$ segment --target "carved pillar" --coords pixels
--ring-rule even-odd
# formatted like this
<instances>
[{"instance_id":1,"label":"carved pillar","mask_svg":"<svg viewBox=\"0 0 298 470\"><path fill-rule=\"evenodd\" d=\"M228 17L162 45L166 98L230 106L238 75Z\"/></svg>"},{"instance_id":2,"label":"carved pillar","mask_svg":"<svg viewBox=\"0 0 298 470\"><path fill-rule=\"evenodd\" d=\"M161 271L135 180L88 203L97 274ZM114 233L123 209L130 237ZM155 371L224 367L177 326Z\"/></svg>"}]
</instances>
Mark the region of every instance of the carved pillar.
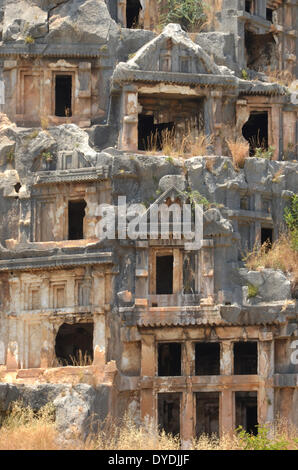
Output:
<instances>
[{"instance_id":1,"label":"carved pillar","mask_svg":"<svg viewBox=\"0 0 298 470\"><path fill-rule=\"evenodd\" d=\"M212 118L214 140L214 149L216 155L222 155L222 139L221 132L223 119L222 118L222 91L218 90L212 90L211 93Z\"/></svg>"},{"instance_id":2,"label":"carved pillar","mask_svg":"<svg viewBox=\"0 0 298 470\"><path fill-rule=\"evenodd\" d=\"M272 422L274 418L274 390L273 385L274 363L274 345L272 332L260 332L259 338L258 371L259 376L262 380L258 392L258 419L259 423Z\"/></svg>"},{"instance_id":3,"label":"carved pillar","mask_svg":"<svg viewBox=\"0 0 298 470\"><path fill-rule=\"evenodd\" d=\"M136 151L138 148L138 90L136 86L130 85L124 85L122 93L122 124L119 137L119 149L123 150L127 150Z\"/></svg>"},{"instance_id":4,"label":"carved pillar","mask_svg":"<svg viewBox=\"0 0 298 470\"><path fill-rule=\"evenodd\" d=\"M105 314L98 314L94 316L94 336L93 341L94 357L93 364L99 367L104 368L105 362L106 342L105 323Z\"/></svg>"},{"instance_id":5,"label":"carved pillar","mask_svg":"<svg viewBox=\"0 0 298 470\"><path fill-rule=\"evenodd\" d=\"M148 298L148 288L149 290L148 281L148 242L144 241L137 241L136 244L136 275L135 286L136 298Z\"/></svg>"},{"instance_id":6,"label":"carved pillar","mask_svg":"<svg viewBox=\"0 0 298 470\"><path fill-rule=\"evenodd\" d=\"M233 371L233 345L232 341L222 341L221 343L220 360L220 375L232 375Z\"/></svg>"},{"instance_id":7,"label":"carved pillar","mask_svg":"<svg viewBox=\"0 0 298 470\"><path fill-rule=\"evenodd\" d=\"M190 449L191 441L194 436L194 397L192 392L191 381L187 384L187 391L182 394L181 404L180 421L180 425L181 445L182 449Z\"/></svg>"},{"instance_id":8,"label":"carved pillar","mask_svg":"<svg viewBox=\"0 0 298 470\"><path fill-rule=\"evenodd\" d=\"M247 104L247 100L243 99L241 99L236 101L236 136L234 137L243 137L242 132L243 125L248 121L250 113Z\"/></svg>"},{"instance_id":9,"label":"carved pillar","mask_svg":"<svg viewBox=\"0 0 298 470\"><path fill-rule=\"evenodd\" d=\"M233 391L228 389L224 389L221 394L220 403L220 434L229 433L233 431L234 427L234 395Z\"/></svg>"},{"instance_id":10,"label":"carved pillar","mask_svg":"<svg viewBox=\"0 0 298 470\"><path fill-rule=\"evenodd\" d=\"M141 377L154 377L155 375L156 362L155 347L155 339L154 335L142 335L141 350ZM156 411L155 399L152 385L148 384L148 388L142 388L141 391L140 408L141 406L141 419L155 419Z\"/></svg>"},{"instance_id":11,"label":"carved pillar","mask_svg":"<svg viewBox=\"0 0 298 470\"><path fill-rule=\"evenodd\" d=\"M126 0L118 0L117 3L117 19L120 24L124 27L126 27Z\"/></svg>"},{"instance_id":12,"label":"carved pillar","mask_svg":"<svg viewBox=\"0 0 298 470\"><path fill-rule=\"evenodd\" d=\"M200 261L199 265L200 273L200 290L202 297L206 298L213 299L214 295L214 255L213 240L203 240L202 245L200 252Z\"/></svg>"},{"instance_id":13,"label":"carved pillar","mask_svg":"<svg viewBox=\"0 0 298 470\"><path fill-rule=\"evenodd\" d=\"M281 156L281 150L280 146L281 136L281 127L282 129L281 120L281 106L280 104L276 104L272 106L271 113L271 125L269 129L269 136L268 134L269 145L273 146L275 150L274 151L273 159L275 160L279 160Z\"/></svg>"}]
</instances>

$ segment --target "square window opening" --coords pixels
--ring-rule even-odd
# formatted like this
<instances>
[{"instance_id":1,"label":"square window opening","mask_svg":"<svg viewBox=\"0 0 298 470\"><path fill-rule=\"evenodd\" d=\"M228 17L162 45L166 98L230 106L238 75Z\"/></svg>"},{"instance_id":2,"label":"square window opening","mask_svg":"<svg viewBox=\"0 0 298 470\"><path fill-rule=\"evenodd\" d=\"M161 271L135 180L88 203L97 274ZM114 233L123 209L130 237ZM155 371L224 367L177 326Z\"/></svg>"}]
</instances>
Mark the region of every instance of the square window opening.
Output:
<instances>
[{"instance_id":1,"label":"square window opening","mask_svg":"<svg viewBox=\"0 0 298 470\"><path fill-rule=\"evenodd\" d=\"M158 376L181 376L181 343L158 343Z\"/></svg>"},{"instance_id":2,"label":"square window opening","mask_svg":"<svg viewBox=\"0 0 298 470\"><path fill-rule=\"evenodd\" d=\"M248 375L257 374L258 364L258 347L257 342L248 341L248 342L241 341L234 343L234 375Z\"/></svg>"},{"instance_id":3,"label":"square window opening","mask_svg":"<svg viewBox=\"0 0 298 470\"><path fill-rule=\"evenodd\" d=\"M220 375L220 344L215 342L211 342L207 343L195 343L195 375L201 376L212 375Z\"/></svg>"}]
</instances>

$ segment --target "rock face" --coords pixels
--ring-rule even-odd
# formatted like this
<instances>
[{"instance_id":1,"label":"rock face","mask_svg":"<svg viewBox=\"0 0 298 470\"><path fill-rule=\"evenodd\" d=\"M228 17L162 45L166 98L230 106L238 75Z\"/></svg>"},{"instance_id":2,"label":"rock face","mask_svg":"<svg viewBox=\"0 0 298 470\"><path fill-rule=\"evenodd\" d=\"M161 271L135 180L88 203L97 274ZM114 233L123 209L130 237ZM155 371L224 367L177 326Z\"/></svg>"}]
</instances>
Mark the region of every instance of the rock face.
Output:
<instances>
[{"instance_id":1,"label":"rock face","mask_svg":"<svg viewBox=\"0 0 298 470\"><path fill-rule=\"evenodd\" d=\"M264 0L257 1L257 10L246 11L252 2L222 0L220 11L214 11L210 30L186 32L180 24L170 23L158 31L160 2L117 0L0 0L0 380L0 406L4 413L17 398L37 410L47 402L54 402L57 428L65 438L86 437L108 415L118 418L128 409L137 421L155 419L167 432L179 433L186 447L196 433L229 432L240 425L251 432L258 423L271 422L280 414L297 423L297 365L292 355L298 336L297 307L289 273L270 269L246 270L243 256L265 241L275 242L285 229L284 212L297 192L297 98L294 85L288 88L286 80L295 72L295 3L274 1L273 13ZM268 76L256 53L263 49L266 66L282 66L276 77Z\"/></svg>"},{"instance_id":2,"label":"rock face","mask_svg":"<svg viewBox=\"0 0 298 470\"><path fill-rule=\"evenodd\" d=\"M248 286L253 286L254 289L253 296L249 297L249 291L248 294L248 302L252 303L281 301L291 299L291 287L290 282L282 272L271 269L264 269L260 271L250 271L242 269L240 271L241 277Z\"/></svg>"},{"instance_id":3,"label":"rock face","mask_svg":"<svg viewBox=\"0 0 298 470\"><path fill-rule=\"evenodd\" d=\"M109 406L109 387L102 386L97 388L84 384L80 384L73 387L69 385L55 384L47 384L32 386L19 386L0 383L0 413L4 414L9 408L12 402L21 401L25 406L29 406L35 411L39 410L48 403L53 403L55 411L55 420L58 431L62 434L65 439L69 439L78 438L85 439L91 432L95 432L99 425L105 418L107 414Z\"/></svg>"}]
</instances>

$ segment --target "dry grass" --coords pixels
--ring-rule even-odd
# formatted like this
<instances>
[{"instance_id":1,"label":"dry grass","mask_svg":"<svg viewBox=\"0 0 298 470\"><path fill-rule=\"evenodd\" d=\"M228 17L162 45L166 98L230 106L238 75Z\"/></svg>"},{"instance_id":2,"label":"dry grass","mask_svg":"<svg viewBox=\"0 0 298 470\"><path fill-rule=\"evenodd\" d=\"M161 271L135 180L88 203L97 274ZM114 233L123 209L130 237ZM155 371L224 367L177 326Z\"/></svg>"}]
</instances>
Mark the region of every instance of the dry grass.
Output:
<instances>
[{"instance_id":1,"label":"dry grass","mask_svg":"<svg viewBox=\"0 0 298 470\"><path fill-rule=\"evenodd\" d=\"M277 241L273 243L271 248L265 243L260 247L258 243L256 243L252 251L244 256L244 260L247 267L252 270L259 270L262 268L267 268L280 269L285 273L290 275L292 283L292 289L295 290L298 285L298 251L293 249L290 235L286 234L282 234Z\"/></svg>"},{"instance_id":2,"label":"dry grass","mask_svg":"<svg viewBox=\"0 0 298 470\"><path fill-rule=\"evenodd\" d=\"M185 133L182 137L178 139L174 130L166 129L162 131L161 143L159 146L159 137L157 133L151 135L147 142L147 154L153 155L151 154L161 153L168 156L186 159L195 156L200 156L207 155L213 144L214 136L200 133L194 139L190 131Z\"/></svg>"},{"instance_id":3,"label":"dry grass","mask_svg":"<svg viewBox=\"0 0 298 470\"><path fill-rule=\"evenodd\" d=\"M0 431L0 450L53 450L57 448L56 442L58 434L54 422L53 406L49 404L42 408L36 415L30 407L24 407L21 402L15 402L11 407L9 415L4 418Z\"/></svg>"},{"instance_id":4,"label":"dry grass","mask_svg":"<svg viewBox=\"0 0 298 470\"><path fill-rule=\"evenodd\" d=\"M288 70L284 70L272 69L268 68L266 72L266 74L270 82L275 83L277 83L283 86L289 87L294 81L295 79L294 75Z\"/></svg>"},{"instance_id":5,"label":"dry grass","mask_svg":"<svg viewBox=\"0 0 298 470\"><path fill-rule=\"evenodd\" d=\"M227 144L232 157L234 168L237 170L244 167L245 159L248 157L249 153L249 144L245 139L237 137L238 138L231 139L233 138L227 139L226 140Z\"/></svg>"},{"instance_id":6,"label":"dry grass","mask_svg":"<svg viewBox=\"0 0 298 470\"><path fill-rule=\"evenodd\" d=\"M37 413L17 402L12 406L9 416L5 418L0 429L0 450L123 450L180 450L179 436L168 435L164 432L158 432L150 421L139 427L130 416L126 416L121 420L107 419L98 433L84 442L78 438L64 442L56 428L54 422L53 405L48 404ZM298 449L298 432L296 428L284 420L277 420L274 426L259 428L259 436L251 436L243 432L231 434L227 434L220 438L213 436L202 435L199 439L194 439L191 446L192 450L231 450L280 448L287 449ZM268 433L270 429L270 438Z\"/></svg>"}]
</instances>

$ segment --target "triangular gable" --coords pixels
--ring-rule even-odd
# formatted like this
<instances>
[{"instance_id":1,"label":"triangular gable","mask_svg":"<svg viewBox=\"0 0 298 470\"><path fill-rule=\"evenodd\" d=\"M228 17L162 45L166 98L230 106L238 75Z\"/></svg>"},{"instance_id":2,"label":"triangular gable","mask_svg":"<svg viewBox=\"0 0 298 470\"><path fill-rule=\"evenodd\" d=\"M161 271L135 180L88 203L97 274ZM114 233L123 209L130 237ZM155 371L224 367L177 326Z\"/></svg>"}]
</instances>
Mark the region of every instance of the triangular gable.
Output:
<instances>
[{"instance_id":1,"label":"triangular gable","mask_svg":"<svg viewBox=\"0 0 298 470\"><path fill-rule=\"evenodd\" d=\"M203 74L209 74L222 75L222 71L211 59L201 47L193 42L185 31L184 32L179 24L169 24L164 29L162 33L139 49L133 57L126 64L130 69L137 70L154 72L169 72L180 73Z\"/></svg>"},{"instance_id":2,"label":"triangular gable","mask_svg":"<svg viewBox=\"0 0 298 470\"><path fill-rule=\"evenodd\" d=\"M186 202L188 198L187 194L184 193L180 191L174 186L172 186L162 193L150 206L143 215L142 218L146 219L148 218L153 207L159 206L162 204L166 203L170 199L173 204L178 198L182 202L180 203L184 203Z\"/></svg>"}]
</instances>

